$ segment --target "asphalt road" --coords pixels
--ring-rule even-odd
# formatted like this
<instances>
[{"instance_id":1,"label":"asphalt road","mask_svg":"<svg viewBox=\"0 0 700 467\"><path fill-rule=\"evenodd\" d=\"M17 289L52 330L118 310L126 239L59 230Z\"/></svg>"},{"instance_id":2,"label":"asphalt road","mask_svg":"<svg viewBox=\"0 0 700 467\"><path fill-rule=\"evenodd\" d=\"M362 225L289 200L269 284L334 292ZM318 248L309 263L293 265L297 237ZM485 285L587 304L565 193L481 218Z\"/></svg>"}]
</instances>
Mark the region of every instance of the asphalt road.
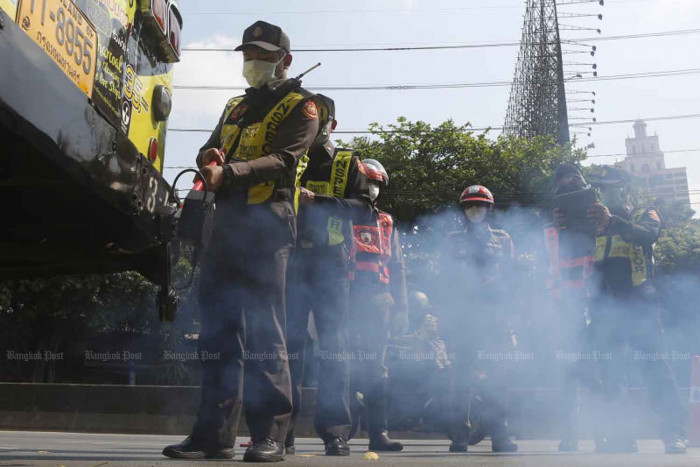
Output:
<instances>
[{"instance_id":1,"label":"asphalt road","mask_svg":"<svg viewBox=\"0 0 700 467\"><path fill-rule=\"evenodd\" d=\"M525 466L660 466L664 465L685 466L700 466L700 448L690 449L687 455L664 455L662 441L654 440L639 441L639 454L602 455L593 453L593 441L582 441L579 453L561 454L557 452L557 442L553 440L519 440L519 453L509 454L495 454L490 452L490 442L486 441L470 449L469 454L451 454L447 452L448 442L440 440L406 440L404 452L396 453L379 453L379 459L375 461L364 460L368 441L363 439L353 440L351 457L331 458L324 456L320 440L305 438L297 441L297 454L286 458L283 465L293 466L358 465L364 464L388 466L415 465ZM115 466L153 466L170 465L185 466L218 463L241 463L243 448L239 448L233 461L183 461L169 460L160 454L165 445L181 441L182 437L169 436L35 432L0 431L0 466L88 466L92 467Z\"/></svg>"}]
</instances>

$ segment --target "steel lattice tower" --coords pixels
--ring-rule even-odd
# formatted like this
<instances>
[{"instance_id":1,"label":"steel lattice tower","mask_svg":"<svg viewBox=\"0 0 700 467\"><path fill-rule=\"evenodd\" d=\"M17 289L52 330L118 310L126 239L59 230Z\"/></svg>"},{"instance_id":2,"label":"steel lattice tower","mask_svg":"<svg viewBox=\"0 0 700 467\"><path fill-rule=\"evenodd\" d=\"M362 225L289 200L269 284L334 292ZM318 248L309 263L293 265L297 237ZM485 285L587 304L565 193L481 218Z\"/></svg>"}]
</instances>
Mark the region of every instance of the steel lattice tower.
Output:
<instances>
[{"instance_id":1,"label":"steel lattice tower","mask_svg":"<svg viewBox=\"0 0 700 467\"><path fill-rule=\"evenodd\" d=\"M509 100L504 128L505 134L524 137L532 137L540 135L552 135L560 145L570 142L562 54L556 0L526 0L526 11L521 43Z\"/></svg>"}]
</instances>

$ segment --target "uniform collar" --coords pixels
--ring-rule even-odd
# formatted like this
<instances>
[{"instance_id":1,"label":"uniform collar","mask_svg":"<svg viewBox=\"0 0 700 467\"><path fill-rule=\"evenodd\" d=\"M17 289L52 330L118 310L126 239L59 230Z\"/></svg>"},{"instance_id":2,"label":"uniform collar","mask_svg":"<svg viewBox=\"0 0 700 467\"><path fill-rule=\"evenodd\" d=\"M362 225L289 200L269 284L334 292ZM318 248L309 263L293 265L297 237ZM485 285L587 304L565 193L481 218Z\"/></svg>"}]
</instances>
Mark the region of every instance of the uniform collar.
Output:
<instances>
[{"instance_id":1,"label":"uniform collar","mask_svg":"<svg viewBox=\"0 0 700 467\"><path fill-rule=\"evenodd\" d=\"M274 79L264 84L259 88L250 87L245 89L245 93L249 95L264 95L274 93L282 85L289 80L285 79Z\"/></svg>"},{"instance_id":2,"label":"uniform collar","mask_svg":"<svg viewBox=\"0 0 700 467\"><path fill-rule=\"evenodd\" d=\"M267 83L263 88L267 88L269 91L274 92L280 88L280 87L286 82L290 80L286 78L284 79L279 79L273 80Z\"/></svg>"},{"instance_id":3,"label":"uniform collar","mask_svg":"<svg viewBox=\"0 0 700 467\"><path fill-rule=\"evenodd\" d=\"M489 223L485 221L476 224L466 221L467 223L466 231L473 234L477 238L489 238L491 234L491 229Z\"/></svg>"},{"instance_id":4,"label":"uniform collar","mask_svg":"<svg viewBox=\"0 0 700 467\"><path fill-rule=\"evenodd\" d=\"M245 91L246 95L253 97L269 97L274 95L281 91L285 93L285 94L297 87L295 83L291 83L290 79L284 78L286 79L279 79L273 80L267 83L260 88L249 87ZM289 82L289 86L283 86L288 82ZM290 87L289 91L286 87Z\"/></svg>"},{"instance_id":5,"label":"uniform collar","mask_svg":"<svg viewBox=\"0 0 700 467\"><path fill-rule=\"evenodd\" d=\"M336 152L336 148L330 139L324 145L320 146L316 146L311 150L309 152L309 156L311 160L317 160L320 162L325 162L333 159Z\"/></svg>"}]
</instances>

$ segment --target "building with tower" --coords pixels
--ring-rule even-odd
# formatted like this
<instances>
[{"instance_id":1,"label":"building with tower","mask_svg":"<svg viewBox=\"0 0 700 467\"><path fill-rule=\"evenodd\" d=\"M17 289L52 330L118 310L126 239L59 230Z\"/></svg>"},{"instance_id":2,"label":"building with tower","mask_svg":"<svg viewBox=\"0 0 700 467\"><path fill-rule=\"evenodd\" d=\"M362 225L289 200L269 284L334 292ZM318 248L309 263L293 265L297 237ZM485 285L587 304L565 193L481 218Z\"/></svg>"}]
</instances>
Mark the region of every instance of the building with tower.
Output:
<instances>
[{"instance_id":1,"label":"building with tower","mask_svg":"<svg viewBox=\"0 0 700 467\"><path fill-rule=\"evenodd\" d=\"M660 147L658 135L647 135L647 124L641 120L634 122L634 137L626 139L626 156L624 160L617 164L635 176L635 182L640 189L640 194L650 202L660 197L682 203L690 208L689 190L686 171L686 167L674 168L666 168L664 154Z\"/></svg>"}]
</instances>

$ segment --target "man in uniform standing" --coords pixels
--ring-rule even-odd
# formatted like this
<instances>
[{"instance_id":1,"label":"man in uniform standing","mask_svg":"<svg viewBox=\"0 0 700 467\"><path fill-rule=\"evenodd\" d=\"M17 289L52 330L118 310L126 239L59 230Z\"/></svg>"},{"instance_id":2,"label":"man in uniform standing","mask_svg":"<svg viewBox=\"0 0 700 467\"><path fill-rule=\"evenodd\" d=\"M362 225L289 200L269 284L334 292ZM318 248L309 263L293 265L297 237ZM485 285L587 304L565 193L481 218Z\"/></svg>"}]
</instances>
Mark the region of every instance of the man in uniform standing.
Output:
<instances>
[{"instance_id":1,"label":"man in uniform standing","mask_svg":"<svg viewBox=\"0 0 700 467\"><path fill-rule=\"evenodd\" d=\"M388 438L387 393L388 370L385 364L385 353L389 334L396 336L404 335L408 329L408 307L405 270L399 236L391 215L377 208L376 201L380 193L388 184L389 176L381 163L373 159L364 159L363 164L364 170L370 182L369 193L373 208L362 216L355 219L354 232L355 261L354 278L351 289L351 340L357 355L354 367L353 379L363 395L369 441L369 451L399 451L403 449L402 444Z\"/></svg>"},{"instance_id":2,"label":"man in uniform standing","mask_svg":"<svg viewBox=\"0 0 700 467\"><path fill-rule=\"evenodd\" d=\"M599 173L590 182L600 189L601 201L589 208L589 216L596 222L597 230L594 258L600 285L591 307L591 323L594 340L602 355L609 354L611 358L601 359L602 382L605 395L607 420L601 420L601 426L608 430L596 445L597 452L636 452L637 447L630 421L630 402L627 396L625 379L632 360L640 364L648 390L652 407L658 417L660 432L668 454L686 453L682 411L674 375L666 359L656 357L662 353L658 298L653 281L654 273L653 246L660 234L661 220L656 210L650 207L636 208L633 203L630 174L617 167L604 165ZM632 349L628 356L624 354L626 344Z\"/></svg>"},{"instance_id":3,"label":"man in uniform standing","mask_svg":"<svg viewBox=\"0 0 700 467\"><path fill-rule=\"evenodd\" d=\"M252 443L245 452L244 461L267 462L282 460L287 426L292 410L291 385L285 338L285 290L287 263L296 236L295 187L305 162L305 155L318 133L318 113L312 95L301 87L298 80L286 78L291 61L289 37L277 26L259 20L244 31L242 45L235 49L244 53L243 75L250 85L244 95L233 98L228 102L218 124L196 159L209 189L217 192L217 204L211 241L203 257L199 295L202 325L198 348L220 358L202 361L202 396L197 418L190 436L182 443L166 447L162 454L176 458L231 458L242 405L251 434Z\"/></svg>"},{"instance_id":4,"label":"man in uniform standing","mask_svg":"<svg viewBox=\"0 0 700 467\"><path fill-rule=\"evenodd\" d=\"M580 205L579 199L585 200L588 195L594 195L578 167L570 162L559 166L555 173L555 204L563 206L553 210L553 223L544 229L548 268L547 286L554 309L554 319L550 321L555 339L555 355L578 355L587 349L588 337L587 320L591 290L594 282L593 249L595 238L594 224L586 216L587 204ZM561 380L560 401L562 420L562 433L559 452L578 451L578 439L576 417L577 387L581 383L585 383L593 389L599 389L589 361L568 360L560 357L556 362ZM568 211L581 211L580 215L567 219L563 209L565 203Z\"/></svg>"},{"instance_id":5,"label":"man in uniform standing","mask_svg":"<svg viewBox=\"0 0 700 467\"><path fill-rule=\"evenodd\" d=\"M460 196L460 206L465 217L464 229L449 234L440 262L441 285L444 289L441 295L441 315L446 318L448 333L447 351L456 353L451 366L450 390L450 452L467 452L470 438L475 396L482 400L480 418L485 433L491 436L493 452L514 452L518 447L507 438L507 413L504 402L506 390L502 387L506 371L497 367L500 363L489 364L489 360L478 357L481 352L501 352L511 339L507 312L509 307L500 300L507 295L508 279L512 277L515 260L514 244L507 232L490 228L488 217L495 205L492 193L485 186L473 185L466 188Z\"/></svg>"},{"instance_id":6,"label":"man in uniform standing","mask_svg":"<svg viewBox=\"0 0 700 467\"><path fill-rule=\"evenodd\" d=\"M312 310L320 345L320 374L315 413L315 429L324 443L326 455L347 456L351 451L347 443L350 430L348 336L347 329L349 305L349 275L351 271L352 218L371 211L368 182L359 158L351 150L336 148L330 140L330 135L336 124L334 101L324 95L317 95L322 128L309 153L309 164L301 180L298 248L290 266L288 297L288 318L287 337L294 401L293 413L285 444L288 453L294 452L294 424L301 409L301 388L304 364L303 358L309 314Z\"/></svg>"}]
</instances>

